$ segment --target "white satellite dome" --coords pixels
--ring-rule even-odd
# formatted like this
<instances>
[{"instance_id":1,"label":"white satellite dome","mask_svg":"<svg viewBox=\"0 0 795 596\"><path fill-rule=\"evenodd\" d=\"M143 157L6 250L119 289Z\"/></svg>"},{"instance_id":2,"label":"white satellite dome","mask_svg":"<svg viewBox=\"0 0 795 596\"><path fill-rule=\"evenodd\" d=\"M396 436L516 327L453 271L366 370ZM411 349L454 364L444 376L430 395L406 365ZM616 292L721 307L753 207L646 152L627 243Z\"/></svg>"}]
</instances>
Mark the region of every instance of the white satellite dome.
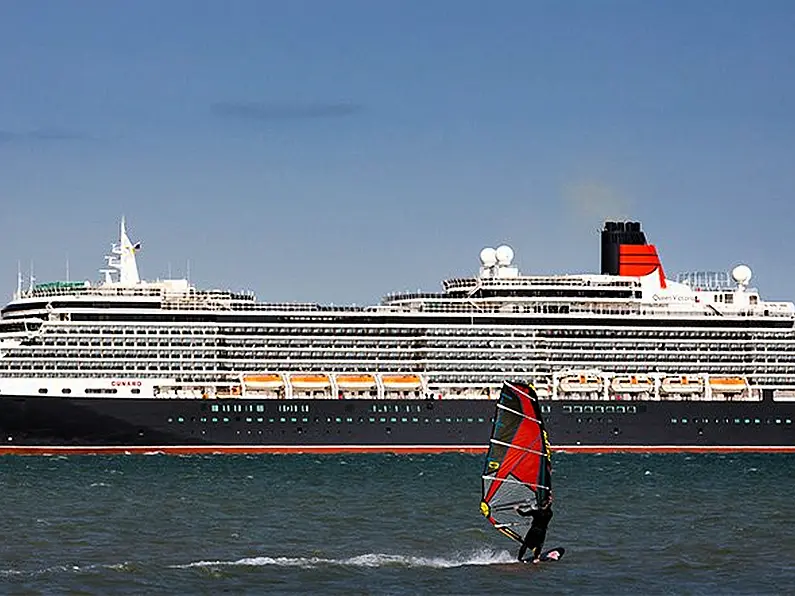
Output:
<instances>
[{"instance_id":1,"label":"white satellite dome","mask_svg":"<svg viewBox=\"0 0 795 596\"><path fill-rule=\"evenodd\" d=\"M742 264L733 268L731 273L733 280L739 284L746 285L750 280L752 276L752 270L746 265Z\"/></svg>"},{"instance_id":2,"label":"white satellite dome","mask_svg":"<svg viewBox=\"0 0 795 596\"><path fill-rule=\"evenodd\" d=\"M497 261L497 252L494 248L486 247L481 250L480 254L480 258L481 262L484 267L491 267L495 265Z\"/></svg>"},{"instance_id":3,"label":"white satellite dome","mask_svg":"<svg viewBox=\"0 0 795 596\"><path fill-rule=\"evenodd\" d=\"M506 245L501 245L496 250L496 258L498 263L503 266L510 265L514 257L514 251L510 246Z\"/></svg>"}]
</instances>

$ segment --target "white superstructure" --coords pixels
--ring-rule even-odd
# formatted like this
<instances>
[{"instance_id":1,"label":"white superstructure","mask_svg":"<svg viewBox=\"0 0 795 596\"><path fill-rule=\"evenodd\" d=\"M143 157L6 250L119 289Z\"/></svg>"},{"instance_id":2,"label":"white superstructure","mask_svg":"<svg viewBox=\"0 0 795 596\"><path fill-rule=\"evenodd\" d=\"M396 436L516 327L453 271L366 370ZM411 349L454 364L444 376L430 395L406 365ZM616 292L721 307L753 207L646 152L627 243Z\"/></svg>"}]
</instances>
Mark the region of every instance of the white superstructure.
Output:
<instances>
[{"instance_id":1,"label":"white superstructure","mask_svg":"<svg viewBox=\"0 0 795 596\"><path fill-rule=\"evenodd\" d=\"M275 397L386 397L494 398L505 379L525 379L535 383L541 396L592 399L759 399L762 389L783 400L795 393L795 307L791 302L766 302L749 284L752 271L745 265L736 266L729 275L690 274L671 280L665 278L654 251L645 241L620 247L620 274L521 275L509 246L482 249L478 276L446 280L442 292L392 294L373 307L344 307L313 304L257 302L253 295L194 288L186 279L147 282L139 278L136 256L139 245L130 241L122 219L119 243L113 248L102 283L56 282L19 289L0 319L0 393L206 398L262 395ZM638 223L628 234L640 234Z\"/></svg>"}]
</instances>

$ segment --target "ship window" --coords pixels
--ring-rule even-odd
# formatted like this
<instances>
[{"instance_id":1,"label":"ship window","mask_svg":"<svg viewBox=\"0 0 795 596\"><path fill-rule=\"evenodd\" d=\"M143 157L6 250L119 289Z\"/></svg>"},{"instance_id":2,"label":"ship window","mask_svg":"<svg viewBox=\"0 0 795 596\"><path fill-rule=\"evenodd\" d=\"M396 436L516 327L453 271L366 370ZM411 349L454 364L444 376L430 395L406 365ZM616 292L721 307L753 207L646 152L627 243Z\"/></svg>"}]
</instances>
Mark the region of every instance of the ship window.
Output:
<instances>
[{"instance_id":1,"label":"ship window","mask_svg":"<svg viewBox=\"0 0 795 596\"><path fill-rule=\"evenodd\" d=\"M63 390L62 388L62 393L65 394L69 394L71 393L71 389L69 388L64 388Z\"/></svg>"},{"instance_id":2,"label":"ship window","mask_svg":"<svg viewBox=\"0 0 795 596\"><path fill-rule=\"evenodd\" d=\"M211 407L211 411L214 412L218 412L219 410L219 406L217 405L212 405Z\"/></svg>"},{"instance_id":3,"label":"ship window","mask_svg":"<svg viewBox=\"0 0 795 596\"><path fill-rule=\"evenodd\" d=\"M756 418L755 420L754 418L754 423L756 424L760 424L760 419Z\"/></svg>"},{"instance_id":4,"label":"ship window","mask_svg":"<svg viewBox=\"0 0 795 596\"><path fill-rule=\"evenodd\" d=\"M182 417L178 417L177 420L179 423L183 423L184 422L184 418Z\"/></svg>"},{"instance_id":5,"label":"ship window","mask_svg":"<svg viewBox=\"0 0 795 596\"><path fill-rule=\"evenodd\" d=\"M750 424L751 420L747 418L743 420L745 424Z\"/></svg>"},{"instance_id":6,"label":"ship window","mask_svg":"<svg viewBox=\"0 0 795 596\"><path fill-rule=\"evenodd\" d=\"M256 407L256 411L259 412L264 412L264 406L262 405L257 405Z\"/></svg>"},{"instance_id":7,"label":"ship window","mask_svg":"<svg viewBox=\"0 0 795 596\"><path fill-rule=\"evenodd\" d=\"M673 424L676 424L677 423L677 419L675 418L671 418L670 422Z\"/></svg>"},{"instance_id":8,"label":"ship window","mask_svg":"<svg viewBox=\"0 0 795 596\"><path fill-rule=\"evenodd\" d=\"M572 407L568 405L564 405L563 408L563 412L566 413L571 413L572 411Z\"/></svg>"},{"instance_id":9,"label":"ship window","mask_svg":"<svg viewBox=\"0 0 795 596\"><path fill-rule=\"evenodd\" d=\"M739 418L735 418L734 420L734 424L740 424L740 420Z\"/></svg>"},{"instance_id":10,"label":"ship window","mask_svg":"<svg viewBox=\"0 0 795 596\"><path fill-rule=\"evenodd\" d=\"M298 422L297 421L297 418L290 418L290 421L294 423Z\"/></svg>"},{"instance_id":11,"label":"ship window","mask_svg":"<svg viewBox=\"0 0 795 596\"><path fill-rule=\"evenodd\" d=\"M775 422L777 424L781 424L782 420L780 419L776 419Z\"/></svg>"},{"instance_id":12,"label":"ship window","mask_svg":"<svg viewBox=\"0 0 795 596\"><path fill-rule=\"evenodd\" d=\"M377 420L373 417L370 417L369 420L370 423L373 423Z\"/></svg>"},{"instance_id":13,"label":"ship window","mask_svg":"<svg viewBox=\"0 0 795 596\"><path fill-rule=\"evenodd\" d=\"M133 388L131 391L131 393L136 394L140 394L141 390L137 388Z\"/></svg>"},{"instance_id":14,"label":"ship window","mask_svg":"<svg viewBox=\"0 0 795 596\"><path fill-rule=\"evenodd\" d=\"M688 420L687 418L682 418L681 421L682 424L687 424Z\"/></svg>"},{"instance_id":15,"label":"ship window","mask_svg":"<svg viewBox=\"0 0 795 596\"><path fill-rule=\"evenodd\" d=\"M627 410L629 413L636 413L637 411L637 410L636 406L629 406L628 405Z\"/></svg>"},{"instance_id":16,"label":"ship window","mask_svg":"<svg viewBox=\"0 0 795 596\"><path fill-rule=\"evenodd\" d=\"M214 417L213 416L212 421L213 423L217 423L218 422L218 418Z\"/></svg>"},{"instance_id":17,"label":"ship window","mask_svg":"<svg viewBox=\"0 0 795 596\"><path fill-rule=\"evenodd\" d=\"M616 412L619 413L625 413L626 411L626 410L625 406L616 406Z\"/></svg>"},{"instance_id":18,"label":"ship window","mask_svg":"<svg viewBox=\"0 0 795 596\"><path fill-rule=\"evenodd\" d=\"M46 388L40 388L37 393L44 394L48 393L48 389Z\"/></svg>"},{"instance_id":19,"label":"ship window","mask_svg":"<svg viewBox=\"0 0 795 596\"><path fill-rule=\"evenodd\" d=\"M224 423L229 423L230 421L230 419L226 417L224 417L223 420Z\"/></svg>"},{"instance_id":20,"label":"ship window","mask_svg":"<svg viewBox=\"0 0 795 596\"><path fill-rule=\"evenodd\" d=\"M791 419L786 419L786 424L791 424Z\"/></svg>"},{"instance_id":21,"label":"ship window","mask_svg":"<svg viewBox=\"0 0 795 596\"><path fill-rule=\"evenodd\" d=\"M573 406L573 411L576 413L581 413L583 409L582 406Z\"/></svg>"},{"instance_id":22,"label":"ship window","mask_svg":"<svg viewBox=\"0 0 795 596\"><path fill-rule=\"evenodd\" d=\"M203 417L201 419L200 417L200 422L205 423L207 422L207 418Z\"/></svg>"},{"instance_id":23,"label":"ship window","mask_svg":"<svg viewBox=\"0 0 795 596\"><path fill-rule=\"evenodd\" d=\"M615 410L614 406L606 406L605 408L605 412L610 413L614 412Z\"/></svg>"}]
</instances>

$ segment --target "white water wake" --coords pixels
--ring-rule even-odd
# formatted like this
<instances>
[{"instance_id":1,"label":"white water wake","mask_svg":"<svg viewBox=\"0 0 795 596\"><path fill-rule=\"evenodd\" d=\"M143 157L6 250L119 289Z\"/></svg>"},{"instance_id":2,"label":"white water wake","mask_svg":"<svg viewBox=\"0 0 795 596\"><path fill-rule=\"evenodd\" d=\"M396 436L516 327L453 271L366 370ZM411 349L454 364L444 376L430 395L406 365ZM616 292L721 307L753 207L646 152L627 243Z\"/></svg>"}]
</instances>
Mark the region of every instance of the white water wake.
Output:
<instances>
[{"instance_id":1,"label":"white water wake","mask_svg":"<svg viewBox=\"0 0 795 596\"><path fill-rule=\"evenodd\" d=\"M367 568L389 567L396 568L430 568L441 569L474 566L503 565L517 563L516 557L506 551L481 550L473 553L456 555L449 557L430 557L376 553L363 554L347 558L299 557L250 557L227 561L200 561L179 565L172 565L171 568L213 568L229 566L246 566L257 567L262 566L295 567L306 569L333 566Z\"/></svg>"}]
</instances>

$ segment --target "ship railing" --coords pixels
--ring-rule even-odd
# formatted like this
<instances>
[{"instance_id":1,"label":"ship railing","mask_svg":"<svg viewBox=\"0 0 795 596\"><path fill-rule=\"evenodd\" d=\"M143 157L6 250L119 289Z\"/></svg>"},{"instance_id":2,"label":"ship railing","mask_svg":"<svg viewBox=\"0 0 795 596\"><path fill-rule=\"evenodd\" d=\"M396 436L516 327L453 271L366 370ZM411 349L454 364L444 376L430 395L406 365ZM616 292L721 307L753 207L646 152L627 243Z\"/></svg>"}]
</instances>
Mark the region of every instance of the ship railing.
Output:
<instances>
[{"instance_id":1,"label":"ship railing","mask_svg":"<svg viewBox=\"0 0 795 596\"><path fill-rule=\"evenodd\" d=\"M19 296L22 298L42 298L62 296L88 295L93 296L128 296L157 297L161 295L161 289L143 286L88 286L82 287L78 286L69 288L44 288L22 291Z\"/></svg>"},{"instance_id":2,"label":"ship railing","mask_svg":"<svg viewBox=\"0 0 795 596\"><path fill-rule=\"evenodd\" d=\"M464 290L479 286L492 288L501 287L507 288L526 287L575 287L598 288L633 288L640 287L640 283L635 280L602 279L597 276L521 276L517 278L483 277L453 278L442 281L446 291L455 290Z\"/></svg>"}]
</instances>

